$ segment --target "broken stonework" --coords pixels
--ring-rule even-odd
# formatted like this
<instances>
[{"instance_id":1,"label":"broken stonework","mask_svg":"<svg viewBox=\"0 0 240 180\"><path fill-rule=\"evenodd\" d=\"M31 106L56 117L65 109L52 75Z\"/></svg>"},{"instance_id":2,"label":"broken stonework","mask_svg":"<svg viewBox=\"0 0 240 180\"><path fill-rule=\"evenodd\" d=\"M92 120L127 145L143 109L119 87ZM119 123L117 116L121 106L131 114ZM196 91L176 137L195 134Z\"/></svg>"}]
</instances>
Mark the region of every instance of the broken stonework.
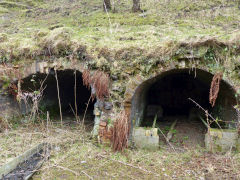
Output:
<instances>
[{"instance_id":1,"label":"broken stonework","mask_svg":"<svg viewBox=\"0 0 240 180\"><path fill-rule=\"evenodd\" d=\"M108 127L107 122L102 122L104 121L100 122L99 127L99 135L101 143L108 144L110 144L112 136L112 130Z\"/></svg>"}]
</instances>

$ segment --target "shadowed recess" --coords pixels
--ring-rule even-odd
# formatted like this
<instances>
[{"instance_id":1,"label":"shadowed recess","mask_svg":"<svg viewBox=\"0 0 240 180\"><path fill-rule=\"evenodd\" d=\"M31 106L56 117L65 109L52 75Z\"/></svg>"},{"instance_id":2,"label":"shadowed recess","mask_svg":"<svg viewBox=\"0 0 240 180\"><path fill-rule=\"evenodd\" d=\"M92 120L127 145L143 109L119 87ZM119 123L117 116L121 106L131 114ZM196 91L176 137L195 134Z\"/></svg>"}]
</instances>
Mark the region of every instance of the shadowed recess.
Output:
<instances>
[{"instance_id":1,"label":"shadowed recess","mask_svg":"<svg viewBox=\"0 0 240 180\"><path fill-rule=\"evenodd\" d=\"M38 90L43 82L43 88L44 88L42 100L40 102L39 109L44 112L49 111L51 117L59 117L59 105L58 98L57 83L54 70L51 70L49 74L41 74L43 73L34 74L23 79L22 78L22 83L21 87L23 92L32 92ZM75 110L75 70L57 70L57 74L59 86L59 96L60 94L62 112L63 116L68 117L74 116ZM87 107L87 111L86 118L93 120L94 116L93 115L94 102L96 101L89 100L91 95L91 90L84 86L82 78L82 73L76 70L76 92L77 112L81 120L83 117L84 113ZM87 106L88 102L89 102L88 109ZM44 81L45 77L47 79Z\"/></svg>"},{"instance_id":2,"label":"shadowed recess","mask_svg":"<svg viewBox=\"0 0 240 180\"><path fill-rule=\"evenodd\" d=\"M206 120L205 113L187 98L190 98L194 100L212 115L216 119L221 121L217 122L221 125L221 128L233 128L236 126L237 114L233 107L236 103L235 92L229 84L222 80L221 80L219 93L214 107L213 108L209 102L209 94L211 83L213 76L211 73L198 69L191 70L189 69L183 69L179 70L175 69L163 73L142 83L137 89L132 100L131 119L134 126L144 126L151 127L155 116L157 115L157 122L162 122L166 121L171 117L175 117L175 119L184 119L180 117L184 117L190 121L197 120L201 122L200 117ZM210 127L219 127L216 123L212 123Z\"/></svg>"}]
</instances>

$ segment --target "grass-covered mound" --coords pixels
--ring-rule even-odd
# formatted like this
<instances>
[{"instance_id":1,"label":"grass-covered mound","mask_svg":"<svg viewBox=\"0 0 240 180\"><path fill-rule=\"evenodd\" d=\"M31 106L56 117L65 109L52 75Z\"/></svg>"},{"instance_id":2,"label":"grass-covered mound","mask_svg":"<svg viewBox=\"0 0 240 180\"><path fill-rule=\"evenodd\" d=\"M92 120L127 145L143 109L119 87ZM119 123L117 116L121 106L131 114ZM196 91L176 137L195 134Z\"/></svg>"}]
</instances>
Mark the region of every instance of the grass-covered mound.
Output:
<instances>
[{"instance_id":1,"label":"grass-covered mound","mask_svg":"<svg viewBox=\"0 0 240 180\"><path fill-rule=\"evenodd\" d=\"M114 7L114 12L104 13L102 7L102 1L89 1L85 0L81 1L53 0L54 1L34 0L18 0L12 1L8 0L0 2L0 62L15 62L23 60L26 58L35 60L37 57L41 59L50 59L47 57L68 57L71 55L79 56L77 51L77 46L86 46L92 56L102 52L109 55L112 51L116 51L129 48L129 51L134 54L135 49L141 48L145 51L149 51L161 46L174 46L179 43L191 39L195 40L200 38L213 37L222 40L229 40L236 34L239 27L240 12L237 2L224 0L217 0L205 1L207 0L195 1L189 0L179 1L175 0L170 2L149 0L142 2L143 13L131 13L131 0L115 2ZM103 52L102 48L109 49L110 52ZM134 59L133 54L129 58ZM130 51L134 48L134 52Z\"/></svg>"}]
</instances>

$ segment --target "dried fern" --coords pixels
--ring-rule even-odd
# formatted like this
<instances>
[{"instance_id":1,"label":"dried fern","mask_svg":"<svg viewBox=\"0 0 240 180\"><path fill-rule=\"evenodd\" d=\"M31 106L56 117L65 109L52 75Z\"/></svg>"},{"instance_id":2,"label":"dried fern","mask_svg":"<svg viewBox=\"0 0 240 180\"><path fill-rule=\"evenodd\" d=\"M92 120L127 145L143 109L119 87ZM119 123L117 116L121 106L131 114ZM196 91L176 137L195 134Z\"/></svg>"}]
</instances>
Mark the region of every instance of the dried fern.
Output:
<instances>
[{"instance_id":1,"label":"dried fern","mask_svg":"<svg viewBox=\"0 0 240 180\"><path fill-rule=\"evenodd\" d=\"M92 83L95 90L96 96L97 98L102 100L103 99L105 98L103 97L108 97L109 95L109 82L110 84L109 76L105 73L101 71L97 71L93 74L92 79Z\"/></svg>"},{"instance_id":2,"label":"dried fern","mask_svg":"<svg viewBox=\"0 0 240 180\"><path fill-rule=\"evenodd\" d=\"M121 111L119 115L116 121L115 120L114 126L112 132L112 139L111 144L112 142L112 147L113 151L122 151L126 148L128 147L128 141L130 130L130 125L127 114L126 115L125 111Z\"/></svg>"},{"instance_id":3,"label":"dried fern","mask_svg":"<svg viewBox=\"0 0 240 180\"><path fill-rule=\"evenodd\" d=\"M85 69L82 74L83 83L86 87L90 88L91 83L91 79L90 72L89 70Z\"/></svg>"},{"instance_id":4,"label":"dried fern","mask_svg":"<svg viewBox=\"0 0 240 180\"><path fill-rule=\"evenodd\" d=\"M213 78L211 84L211 86L209 96L209 101L212 106L213 107L214 107L216 100L218 96L220 84L222 77L222 73L216 73Z\"/></svg>"},{"instance_id":5,"label":"dried fern","mask_svg":"<svg viewBox=\"0 0 240 180\"><path fill-rule=\"evenodd\" d=\"M109 96L109 86L110 82L108 74L105 73L101 71L95 71L91 77L91 75L89 70L84 70L82 74L83 82L83 84L89 88L91 87L95 89L92 91L96 93L93 95L92 93L92 97L93 96L95 95L97 98L103 100L104 98Z\"/></svg>"}]
</instances>

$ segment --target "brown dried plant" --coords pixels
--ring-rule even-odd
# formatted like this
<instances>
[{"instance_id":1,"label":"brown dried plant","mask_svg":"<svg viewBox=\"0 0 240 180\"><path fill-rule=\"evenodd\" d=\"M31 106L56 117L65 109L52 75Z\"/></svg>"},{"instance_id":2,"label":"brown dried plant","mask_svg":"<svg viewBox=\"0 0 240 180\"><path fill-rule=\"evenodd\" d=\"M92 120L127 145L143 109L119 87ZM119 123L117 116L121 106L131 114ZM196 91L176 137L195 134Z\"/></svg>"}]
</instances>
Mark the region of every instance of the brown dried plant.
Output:
<instances>
[{"instance_id":1,"label":"brown dried plant","mask_svg":"<svg viewBox=\"0 0 240 180\"><path fill-rule=\"evenodd\" d=\"M214 107L216 100L218 96L220 84L222 77L222 73L220 72L221 73L216 73L213 78L211 84L211 86L209 96L209 101L212 106L213 107Z\"/></svg>"},{"instance_id":2,"label":"brown dried plant","mask_svg":"<svg viewBox=\"0 0 240 180\"><path fill-rule=\"evenodd\" d=\"M91 83L91 78L90 71L87 69L85 69L82 74L83 84L90 89Z\"/></svg>"},{"instance_id":3,"label":"brown dried plant","mask_svg":"<svg viewBox=\"0 0 240 180\"><path fill-rule=\"evenodd\" d=\"M109 88L110 80L108 74L105 73L101 71L96 71L91 75L89 70L84 70L82 74L83 82L83 84L89 88L91 87L93 88L93 92L95 92L95 96L99 99L104 99L104 97L108 97L109 95Z\"/></svg>"},{"instance_id":4,"label":"brown dried plant","mask_svg":"<svg viewBox=\"0 0 240 180\"><path fill-rule=\"evenodd\" d=\"M112 147L113 151L122 151L126 148L128 147L128 141L130 130L130 125L128 117L125 111L121 111L123 112L120 112L118 117L114 124L112 131L112 141L111 139Z\"/></svg>"},{"instance_id":5,"label":"brown dried plant","mask_svg":"<svg viewBox=\"0 0 240 180\"><path fill-rule=\"evenodd\" d=\"M16 100L17 98L18 92L18 88L16 84L12 83L11 83L8 88L8 93L14 97Z\"/></svg>"},{"instance_id":6,"label":"brown dried plant","mask_svg":"<svg viewBox=\"0 0 240 180\"><path fill-rule=\"evenodd\" d=\"M95 71L91 79L93 87L94 87L96 95L97 98L102 100L103 99L105 98L103 97L108 97L109 95L109 82L110 84L109 76L105 73L101 71Z\"/></svg>"}]
</instances>

